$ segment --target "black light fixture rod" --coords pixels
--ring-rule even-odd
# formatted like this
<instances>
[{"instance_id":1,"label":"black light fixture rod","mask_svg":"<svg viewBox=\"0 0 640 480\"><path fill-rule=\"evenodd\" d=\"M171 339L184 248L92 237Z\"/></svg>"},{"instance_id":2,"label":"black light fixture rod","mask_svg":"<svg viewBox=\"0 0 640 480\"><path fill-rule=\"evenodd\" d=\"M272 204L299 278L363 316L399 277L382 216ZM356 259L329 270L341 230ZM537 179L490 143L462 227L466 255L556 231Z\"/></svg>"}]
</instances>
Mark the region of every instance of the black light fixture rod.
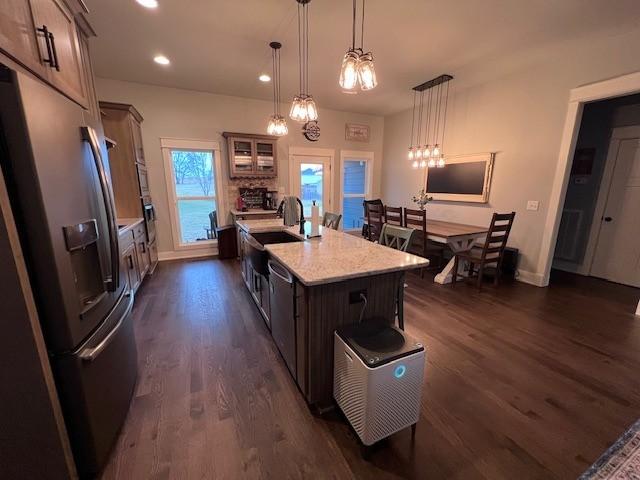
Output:
<instances>
[{"instance_id":1,"label":"black light fixture rod","mask_svg":"<svg viewBox=\"0 0 640 480\"><path fill-rule=\"evenodd\" d=\"M414 138L414 131L415 119L416 101L417 91L414 90L413 104L412 115L411 138L410 136L410 147L414 146L413 142Z\"/></svg>"},{"instance_id":2,"label":"black light fixture rod","mask_svg":"<svg viewBox=\"0 0 640 480\"><path fill-rule=\"evenodd\" d=\"M443 121L443 128L441 144L441 151L444 151L444 142L446 127L446 122L448 106L449 87L449 83L447 83L447 86L445 100L444 114Z\"/></svg>"},{"instance_id":3,"label":"black light fixture rod","mask_svg":"<svg viewBox=\"0 0 640 480\"><path fill-rule=\"evenodd\" d=\"M427 108L425 130L425 144L429 146L429 139L430 133L429 129L430 127L431 105L431 92L429 92L429 95L427 99Z\"/></svg>"},{"instance_id":4,"label":"black light fixture rod","mask_svg":"<svg viewBox=\"0 0 640 480\"><path fill-rule=\"evenodd\" d=\"M352 50L355 50L356 36L356 0L353 0L353 8L352 29Z\"/></svg>"},{"instance_id":5,"label":"black light fixture rod","mask_svg":"<svg viewBox=\"0 0 640 480\"><path fill-rule=\"evenodd\" d=\"M365 0L362 0L362 13L361 32L361 49L364 53L364 30L365 10Z\"/></svg>"},{"instance_id":6,"label":"black light fixture rod","mask_svg":"<svg viewBox=\"0 0 640 480\"><path fill-rule=\"evenodd\" d=\"M417 86L413 87L413 90L420 91L420 92L450 81L454 78L452 75L444 74L437 77Z\"/></svg>"}]
</instances>

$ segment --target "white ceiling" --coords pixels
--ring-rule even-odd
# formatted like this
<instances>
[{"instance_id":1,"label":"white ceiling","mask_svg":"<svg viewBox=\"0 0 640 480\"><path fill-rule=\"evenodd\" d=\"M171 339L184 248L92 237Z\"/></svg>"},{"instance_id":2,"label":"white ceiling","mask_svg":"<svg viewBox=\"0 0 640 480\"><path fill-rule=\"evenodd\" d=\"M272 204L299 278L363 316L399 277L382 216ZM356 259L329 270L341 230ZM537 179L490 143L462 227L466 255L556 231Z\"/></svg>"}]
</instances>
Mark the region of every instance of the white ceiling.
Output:
<instances>
[{"instance_id":1,"label":"white ceiling","mask_svg":"<svg viewBox=\"0 0 640 480\"><path fill-rule=\"evenodd\" d=\"M353 96L341 93L337 84L340 64L351 38L351 0L315 0L310 3L310 90L320 107L374 114L388 114L410 107L412 99L410 88L440 74L480 69L489 62L514 63L532 51L589 36L612 35L638 28L640 24L640 0L370 0L366 2L365 49L373 51L379 82L378 89ZM271 84L260 83L257 78L262 71L271 73L271 55L268 43L274 39L282 42L282 96L285 101L298 91L296 2L292 0L160 0L157 10L144 9L133 0L86 0L91 12L88 18L98 34L92 45L97 76L236 96L270 100L272 95ZM151 60L158 52L166 55L172 62L169 67L160 67Z\"/></svg>"}]
</instances>

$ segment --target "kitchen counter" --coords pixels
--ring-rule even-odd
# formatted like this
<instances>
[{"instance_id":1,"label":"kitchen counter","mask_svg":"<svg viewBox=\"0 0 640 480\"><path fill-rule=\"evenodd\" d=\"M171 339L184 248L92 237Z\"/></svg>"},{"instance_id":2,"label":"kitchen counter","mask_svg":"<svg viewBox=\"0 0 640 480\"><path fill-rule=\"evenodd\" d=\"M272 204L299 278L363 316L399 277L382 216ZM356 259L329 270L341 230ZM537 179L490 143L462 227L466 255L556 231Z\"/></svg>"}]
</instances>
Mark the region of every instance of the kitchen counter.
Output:
<instances>
[{"instance_id":1,"label":"kitchen counter","mask_svg":"<svg viewBox=\"0 0 640 480\"><path fill-rule=\"evenodd\" d=\"M269 244L264 247L274 258L285 266L303 285L310 286L331 283L354 278L426 267L430 264L428 259L392 249L340 231L320 227L321 237L298 242L275 244ZM265 219L261 220L241 220L237 222L238 227L248 233L276 231L285 231L298 237L303 238L299 233L299 226L288 227L284 225L282 219ZM311 226L309 221L305 223L305 231L309 234Z\"/></svg>"},{"instance_id":2,"label":"kitchen counter","mask_svg":"<svg viewBox=\"0 0 640 480\"><path fill-rule=\"evenodd\" d=\"M243 211L235 209L231 209L230 213L235 217L248 216L272 215L275 215L277 210L255 209L248 209L247 211Z\"/></svg>"},{"instance_id":3,"label":"kitchen counter","mask_svg":"<svg viewBox=\"0 0 640 480\"><path fill-rule=\"evenodd\" d=\"M116 220L118 227L119 234L121 235L131 230L136 226L143 222L145 218L118 218Z\"/></svg>"}]
</instances>

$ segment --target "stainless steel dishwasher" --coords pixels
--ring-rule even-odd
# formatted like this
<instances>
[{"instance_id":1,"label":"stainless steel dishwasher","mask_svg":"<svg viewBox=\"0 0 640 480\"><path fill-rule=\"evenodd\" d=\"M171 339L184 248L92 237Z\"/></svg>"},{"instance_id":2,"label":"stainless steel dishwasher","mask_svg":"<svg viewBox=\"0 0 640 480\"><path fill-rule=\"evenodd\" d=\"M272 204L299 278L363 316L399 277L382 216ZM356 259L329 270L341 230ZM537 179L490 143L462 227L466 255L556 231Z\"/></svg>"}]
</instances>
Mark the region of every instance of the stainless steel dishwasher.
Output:
<instances>
[{"instance_id":1,"label":"stainless steel dishwasher","mask_svg":"<svg viewBox=\"0 0 640 480\"><path fill-rule=\"evenodd\" d=\"M271 313L271 328L272 336L286 364L294 378L297 378L296 357L296 336L295 313L295 280L289 271L279 263L269 260L268 262L269 278L269 289Z\"/></svg>"}]
</instances>

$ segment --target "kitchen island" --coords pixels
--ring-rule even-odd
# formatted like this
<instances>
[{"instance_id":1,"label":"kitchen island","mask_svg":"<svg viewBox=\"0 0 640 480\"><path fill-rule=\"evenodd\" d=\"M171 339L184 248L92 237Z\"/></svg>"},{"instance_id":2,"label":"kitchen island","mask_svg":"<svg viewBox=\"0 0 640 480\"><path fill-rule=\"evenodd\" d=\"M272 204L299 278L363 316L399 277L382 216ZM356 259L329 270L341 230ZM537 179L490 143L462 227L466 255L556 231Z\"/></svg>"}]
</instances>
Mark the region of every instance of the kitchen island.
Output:
<instances>
[{"instance_id":1,"label":"kitchen island","mask_svg":"<svg viewBox=\"0 0 640 480\"><path fill-rule=\"evenodd\" d=\"M241 246L240 251L244 281L259 309L292 375L309 404L315 405L321 409L332 404L333 376L333 333L338 327L361 321L394 324L398 301L402 309L404 277L407 270L428 266L428 260L420 257L388 248L349 234L320 227L321 237L308 239L299 230L299 226L286 227L281 219L243 220L237 222ZM306 222L305 234L310 233L310 224Z\"/></svg>"}]
</instances>

